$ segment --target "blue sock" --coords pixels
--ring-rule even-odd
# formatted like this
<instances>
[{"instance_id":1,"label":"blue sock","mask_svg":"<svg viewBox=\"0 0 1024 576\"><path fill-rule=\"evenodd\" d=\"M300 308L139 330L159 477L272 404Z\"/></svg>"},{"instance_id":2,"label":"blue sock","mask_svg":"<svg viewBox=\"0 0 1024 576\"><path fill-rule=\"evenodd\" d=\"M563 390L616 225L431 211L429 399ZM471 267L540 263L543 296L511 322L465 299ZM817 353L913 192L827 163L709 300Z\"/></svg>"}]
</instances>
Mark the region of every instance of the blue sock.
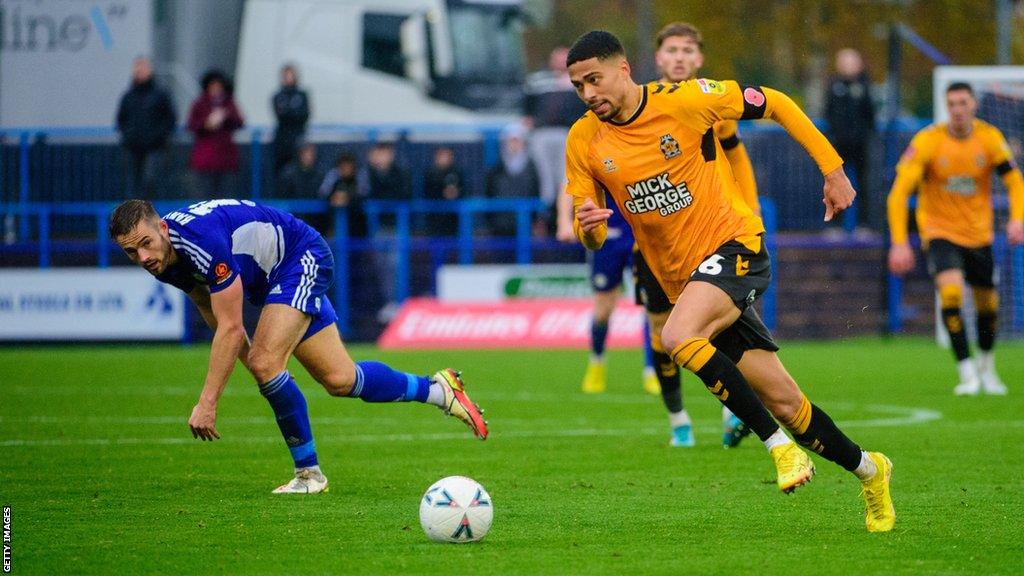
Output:
<instances>
[{"instance_id":1,"label":"blue sock","mask_svg":"<svg viewBox=\"0 0 1024 576\"><path fill-rule=\"evenodd\" d=\"M353 397L357 397L367 402L378 402L409 401L426 402L429 393L430 381L428 377L399 372L380 362L370 361L356 362L356 381L349 395Z\"/></svg>"},{"instance_id":2,"label":"blue sock","mask_svg":"<svg viewBox=\"0 0 1024 576\"><path fill-rule=\"evenodd\" d=\"M312 467L318 464L314 441L310 424L306 400L290 373L286 370L265 384L260 385L260 391L270 404L275 414L279 428L292 455L296 468Z\"/></svg>"},{"instance_id":3,"label":"blue sock","mask_svg":"<svg viewBox=\"0 0 1024 576\"><path fill-rule=\"evenodd\" d=\"M648 368L654 368L655 365L654 360L654 354L652 345L650 327L649 322L645 319L643 330L644 361L645 362L644 366Z\"/></svg>"},{"instance_id":4,"label":"blue sock","mask_svg":"<svg viewBox=\"0 0 1024 576\"><path fill-rule=\"evenodd\" d=\"M599 323L595 318L592 322L591 331L591 348L592 354L596 357L602 357L605 351L606 342L608 330L608 323Z\"/></svg>"}]
</instances>

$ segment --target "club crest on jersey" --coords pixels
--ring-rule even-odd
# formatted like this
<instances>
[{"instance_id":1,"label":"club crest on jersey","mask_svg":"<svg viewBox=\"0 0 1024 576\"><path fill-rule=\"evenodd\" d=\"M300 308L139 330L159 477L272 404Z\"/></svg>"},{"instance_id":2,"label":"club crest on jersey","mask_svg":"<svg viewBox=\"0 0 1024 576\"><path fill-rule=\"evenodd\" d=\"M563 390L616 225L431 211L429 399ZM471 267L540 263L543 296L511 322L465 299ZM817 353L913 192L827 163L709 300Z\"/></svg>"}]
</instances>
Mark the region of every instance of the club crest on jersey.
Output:
<instances>
[{"instance_id":1,"label":"club crest on jersey","mask_svg":"<svg viewBox=\"0 0 1024 576\"><path fill-rule=\"evenodd\" d=\"M607 158L603 160L604 168L604 173L609 173L613 172L617 170L617 168L612 158Z\"/></svg>"},{"instance_id":2,"label":"club crest on jersey","mask_svg":"<svg viewBox=\"0 0 1024 576\"><path fill-rule=\"evenodd\" d=\"M669 134L665 134L660 139L660 148L666 160L668 160L678 156L681 154L680 148L678 142Z\"/></svg>"},{"instance_id":3,"label":"club crest on jersey","mask_svg":"<svg viewBox=\"0 0 1024 576\"><path fill-rule=\"evenodd\" d=\"M694 201L685 181L678 184L672 183L668 171L657 176L643 179L626 186L629 197L623 204L624 208L630 213L636 215L657 211L662 216L666 216L688 207Z\"/></svg>"}]
</instances>

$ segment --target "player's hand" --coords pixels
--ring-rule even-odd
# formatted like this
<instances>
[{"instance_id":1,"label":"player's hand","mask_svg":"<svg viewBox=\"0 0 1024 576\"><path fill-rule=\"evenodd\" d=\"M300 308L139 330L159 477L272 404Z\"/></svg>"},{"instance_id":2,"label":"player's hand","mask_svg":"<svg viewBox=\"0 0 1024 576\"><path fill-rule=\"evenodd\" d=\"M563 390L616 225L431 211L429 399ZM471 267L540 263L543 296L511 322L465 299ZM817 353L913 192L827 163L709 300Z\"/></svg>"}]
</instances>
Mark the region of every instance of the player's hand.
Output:
<instances>
[{"instance_id":1,"label":"player's hand","mask_svg":"<svg viewBox=\"0 0 1024 576\"><path fill-rule=\"evenodd\" d=\"M216 415L216 407L200 403L193 408L191 416L188 421L193 437L204 441L208 440L212 441L221 438L215 427Z\"/></svg>"},{"instance_id":2,"label":"player's hand","mask_svg":"<svg viewBox=\"0 0 1024 576\"><path fill-rule=\"evenodd\" d=\"M831 221L835 215L851 206L856 195L856 193L841 166L826 175L823 190L825 210L824 221Z\"/></svg>"},{"instance_id":3,"label":"player's hand","mask_svg":"<svg viewBox=\"0 0 1024 576\"><path fill-rule=\"evenodd\" d=\"M901 244L893 244L889 251L888 262L889 270L894 274L901 276L912 270L915 263L914 253L908 242Z\"/></svg>"},{"instance_id":4,"label":"player's hand","mask_svg":"<svg viewBox=\"0 0 1024 576\"><path fill-rule=\"evenodd\" d=\"M1006 230L1008 242L1011 244L1020 244L1024 243L1024 222L1015 220L1010 220L1007 224Z\"/></svg>"},{"instance_id":5,"label":"player's hand","mask_svg":"<svg viewBox=\"0 0 1024 576\"><path fill-rule=\"evenodd\" d=\"M609 219L613 212L611 209L601 208L596 205L589 197L578 207L576 216L582 230L587 233L592 232Z\"/></svg>"}]
</instances>

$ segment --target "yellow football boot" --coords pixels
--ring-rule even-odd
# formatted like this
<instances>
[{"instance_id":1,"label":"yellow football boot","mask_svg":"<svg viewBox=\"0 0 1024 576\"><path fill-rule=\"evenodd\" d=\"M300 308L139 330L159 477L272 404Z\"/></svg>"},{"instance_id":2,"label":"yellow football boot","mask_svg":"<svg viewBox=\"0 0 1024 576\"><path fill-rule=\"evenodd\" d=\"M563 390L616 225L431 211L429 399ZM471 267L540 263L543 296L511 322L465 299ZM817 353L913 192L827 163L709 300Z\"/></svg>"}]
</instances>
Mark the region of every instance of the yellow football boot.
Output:
<instances>
[{"instance_id":1,"label":"yellow football boot","mask_svg":"<svg viewBox=\"0 0 1024 576\"><path fill-rule=\"evenodd\" d=\"M877 452L868 452L869 456L876 465L877 471L873 477L862 482L862 493L866 507L865 521L869 532L884 532L892 529L895 522L895 512L890 489L890 484L893 466L891 462L884 454Z\"/></svg>"},{"instance_id":2,"label":"yellow football boot","mask_svg":"<svg viewBox=\"0 0 1024 576\"><path fill-rule=\"evenodd\" d=\"M607 372L606 365L602 362L590 362L584 377L581 388L584 393L593 394L602 393L606 390L607 376Z\"/></svg>"},{"instance_id":3,"label":"yellow football boot","mask_svg":"<svg viewBox=\"0 0 1024 576\"><path fill-rule=\"evenodd\" d=\"M782 445L775 446L770 452L777 469L777 484L780 490L787 494L792 493L796 488L809 482L815 473L814 465L807 454L794 443L790 442Z\"/></svg>"},{"instance_id":4,"label":"yellow football boot","mask_svg":"<svg viewBox=\"0 0 1024 576\"><path fill-rule=\"evenodd\" d=\"M643 375L643 379L642 383L644 392L656 396L661 394L661 387L656 373L653 369L645 368Z\"/></svg>"}]
</instances>

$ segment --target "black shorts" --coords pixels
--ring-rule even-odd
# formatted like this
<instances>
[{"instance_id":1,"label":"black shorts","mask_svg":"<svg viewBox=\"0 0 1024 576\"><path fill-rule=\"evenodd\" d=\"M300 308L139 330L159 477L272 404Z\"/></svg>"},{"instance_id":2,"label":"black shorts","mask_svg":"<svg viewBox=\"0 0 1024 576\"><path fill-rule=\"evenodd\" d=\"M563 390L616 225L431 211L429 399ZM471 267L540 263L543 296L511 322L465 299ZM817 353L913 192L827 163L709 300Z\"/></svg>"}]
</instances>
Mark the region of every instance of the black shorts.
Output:
<instances>
[{"instance_id":1,"label":"black shorts","mask_svg":"<svg viewBox=\"0 0 1024 576\"><path fill-rule=\"evenodd\" d=\"M925 251L928 271L933 277L944 270L957 269L963 271L967 285L981 287L994 287L996 279L992 246L990 245L977 248L967 248L944 239L934 239L929 242Z\"/></svg>"},{"instance_id":2,"label":"black shorts","mask_svg":"<svg viewBox=\"0 0 1024 576\"><path fill-rule=\"evenodd\" d=\"M780 349L774 341L770 332L758 315L754 307L746 307L738 319L728 328L711 340L711 344L737 364L747 350L758 349L776 352Z\"/></svg>"},{"instance_id":3,"label":"black shorts","mask_svg":"<svg viewBox=\"0 0 1024 576\"><path fill-rule=\"evenodd\" d=\"M671 311L672 304L650 269L640 251L635 249L633 255L633 272L635 288L635 300L636 304L644 306L648 313L661 314Z\"/></svg>"},{"instance_id":4,"label":"black shorts","mask_svg":"<svg viewBox=\"0 0 1024 576\"><path fill-rule=\"evenodd\" d=\"M753 251L737 240L732 240L724 244L708 257L691 273L690 281L701 281L709 283L725 291L741 311L748 309L769 287L771 279L770 259L762 236L758 236L759 244L757 251Z\"/></svg>"}]
</instances>

